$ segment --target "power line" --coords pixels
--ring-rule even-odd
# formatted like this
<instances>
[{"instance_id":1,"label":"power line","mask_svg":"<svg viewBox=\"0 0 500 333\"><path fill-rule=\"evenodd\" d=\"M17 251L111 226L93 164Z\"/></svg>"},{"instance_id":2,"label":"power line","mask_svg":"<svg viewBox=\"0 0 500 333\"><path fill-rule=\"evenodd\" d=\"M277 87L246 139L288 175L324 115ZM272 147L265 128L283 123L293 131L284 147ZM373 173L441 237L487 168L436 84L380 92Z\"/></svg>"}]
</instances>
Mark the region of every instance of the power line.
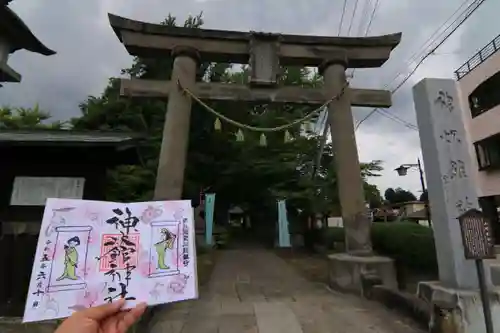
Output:
<instances>
[{"instance_id":1,"label":"power line","mask_svg":"<svg viewBox=\"0 0 500 333\"><path fill-rule=\"evenodd\" d=\"M391 120L409 129L416 131L418 131L418 127L415 125L402 119L391 113L383 109L381 109L375 108L356 125L355 130L356 131L363 122L375 113L379 113L380 114L386 118Z\"/></svg>"},{"instance_id":2,"label":"power line","mask_svg":"<svg viewBox=\"0 0 500 333\"><path fill-rule=\"evenodd\" d=\"M370 30L380 3L380 0L376 0L372 11L365 31L364 36L365 37L367 36ZM354 77L354 74L356 70L356 68L354 68L351 73L351 76Z\"/></svg>"},{"instance_id":3,"label":"power line","mask_svg":"<svg viewBox=\"0 0 500 333\"><path fill-rule=\"evenodd\" d=\"M438 37L448 30L451 24L442 32L434 39L431 39L439 32L465 5L469 0L462 1L462 3L445 22L438 27L434 32L419 48L429 47L436 39ZM374 113L379 111L381 109L374 109L366 116L356 125L355 130L357 130L362 123L367 119L371 117ZM406 63L414 60L419 55L424 52L415 52ZM396 75L391 81L390 83L385 85L384 88L397 79L402 73L400 70ZM413 73L417 70L414 68ZM409 125L414 126L413 124L409 123ZM368 28L367 31L368 33ZM396 91L392 92L393 93Z\"/></svg>"},{"instance_id":4,"label":"power line","mask_svg":"<svg viewBox=\"0 0 500 333\"><path fill-rule=\"evenodd\" d=\"M357 9L359 1L360 0L355 0L355 2L354 9L353 9L351 18L348 29L347 36L349 36L351 31L352 26L355 18L355 16Z\"/></svg>"},{"instance_id":5,"label":"power line","mask_svg":"<svg viewBox=\"0 0 500 333\"><path fill-rule=\"evenodd\" d=\"M361 18L359 21L358 29L357 30L356 35L359 36L363 33L362 32L364 24L363 25L364 21L363 18L366 16L368 16L368 9L369 11L371 1L370 0L366 0L363 2L363 6L361 14Z\"/></svg>"},{"instance_id":6,"label":"power line","mask_svg":"<svg viewBox=\"0 0 500 333\"><path fill-rule=\"evenodd\" d=\"M367 36L371 28L371 26L373 22L377 11L380 3L380 0L376 0L374 7L370 16L370 18L364 36Z\"/></svg>"},{"instance_id":7,"label":"power line","mask_svg":"<svg viewBox=\"0 0 500 333\"><path fill-rule=\"evenodd\" d=\"M427 52L425 50L429 48L439 37L445 34L445 33L458 18L457 18L442 31L441 32L442 28L446 26L450 20L452 20L457 14L470 0L464 0L458 8L438 27L427 39L424 43L417 48L417 49L421 50L416 52L405 62L408 65L404 68L407 69L409 65L418 58L423 55ZM404 72L399 71L388 84L385 85L385 87L389 86L393 82ZM458 16L464 15L463 13Z\"/></svg>"},{"instance_id":8,"label":"power line","mask_svg":"<svg viewBox=\"0 0 500 333\"><path fill-rule=\"evenodd\" d=\"M464 0L462 3L444 23L437 28L434 32L419 48L422 48L426 46L430 46L435 40L431 40L452 18L456 15L469 0ZM380 111L380 109L375 108L356 125L355 130L357 130L362 123L369 118L375 113ZM424 52L419 53L414 53L407 62L412 61L419 55ZM402 72L398 72L394 78L392 79L390 83L383 86L386 87L391 83L397 79ZM451 25L451 23L444 31L439 34L436 38L438 37L448 30ZM393 93L403 85L405 81L390 93ZM415 72L418 66L409 74L411 75ZM412 123L408 123L412 128L412 126L416 128Z\"/></svg>"},{"instance_id":9,"label":"power line","mask_svg":"<svg viewBox=\"0 0 500 333\"><path fill-rule=\"evenodd\" d=\"M386 110L382 109L376 111L384 115L388 118L394 121L398 122L404 126L410 129L418 131L418 127L397 116L391 113Z\"/></svg>"},{"instance_id":10,"label":"power line","mask_svg":"<svg viewBox=\"0 0 500 333\"><path fill-rule=\"evenodd\" d=\"M339 37L340 35L345 13L346 12L347 0L344 0L343 8L342 10L341 17L339 25L338 34Z\"/></svg>"},{"instance_id":11,"label":"power line","mask_svg":"<svg viewBox=\"0 0 500 333\"><path fill-rule=\"evenodd\" d=\"M486 0L477 0L469 5L465 11L465 16L461 20L456 19L445 31L447 30L458 20L458 24L435 46L431 50L427 52L424 56L417 64L413 69L395 88L391 90L391 94L393 94L401 88L409 79L429 56L433 54L436 50L446 42L448 38L454 34L463 24ZM380 109L375 108L357 124L355 130L359 128L361 124ZM408 123L406 124L411 125L406 127L416 127L412 124Z\"/></svg>"}]
</instances>

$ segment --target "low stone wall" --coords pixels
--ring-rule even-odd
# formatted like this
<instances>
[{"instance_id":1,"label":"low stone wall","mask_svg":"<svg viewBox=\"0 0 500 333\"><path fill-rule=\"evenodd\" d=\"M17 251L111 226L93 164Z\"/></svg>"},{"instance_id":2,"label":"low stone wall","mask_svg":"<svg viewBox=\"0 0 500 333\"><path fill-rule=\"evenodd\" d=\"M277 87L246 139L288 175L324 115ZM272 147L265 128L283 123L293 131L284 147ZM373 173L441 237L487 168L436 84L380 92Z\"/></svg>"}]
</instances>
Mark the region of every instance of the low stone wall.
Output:
<instances>
[{"instance_id":1,"label":"low stone wall","mask_svg":"<svg viewBox=\"0 0 500 333\"><path fill-rule=\"evenodd\" d=\"M373 286L369 294L371 299L379 302L394 310L399 312L412 318L423 328L427 330L431 333L473 333L485 332L484 319L482 311L482 306L479 296L478 291L466 290L456 290L444 287L438 282L422 282L419 285L418 295L414 295L380 285ZM494 331L497 332L500 325L500 292L496 290L489 293L492 312Z\"/></svg>"},{"instance_id":2,"label":"low stone wall","mask_svg":"<svg viewBox=\"0 0 500 333\"><path fill-rule=\"evenodd\" d=\"M412 318L423 328L427 330L431 315L431 307L429 303L421 299L417 296L409 293L403 292L382 285L378 285L373 287L370 293L370 299L374 300L383 304L387 307Z\"/></svg>"},{"instance_id":3,"label":"low stone wall","mask_svg":"<svg viewBox=\"0 0 500 333\"><path fill-rule=\"evenodd\" d=\"M390 258L374 256L370 257L361 257L351 256L345 253L337 253L328 255L329 267L329 284L332 288L357 294L362 297L376 301L402 314L415 320L423 329L428 329L431 316L431 308L430 303L414 294L398 290L394 261Z\"/></svg>"},{"instance_id":4,"label":"low stone wall","mask_svg":"<svg viewBox=\"0 0 500 333\"><path fill-rule=\"evenodd\" d=\"M429 322L430 332L435 333L445 333L449 332L472 333L485 332L484 318L482 304L478 290L458 290L446 287L437 281L427 281L419 283L418 296L432 305L430 321ZM500 332L500 290L496 289L490 289L488 295L492 314L493 328L493 332Z\"/></svg>"}]
</instances>

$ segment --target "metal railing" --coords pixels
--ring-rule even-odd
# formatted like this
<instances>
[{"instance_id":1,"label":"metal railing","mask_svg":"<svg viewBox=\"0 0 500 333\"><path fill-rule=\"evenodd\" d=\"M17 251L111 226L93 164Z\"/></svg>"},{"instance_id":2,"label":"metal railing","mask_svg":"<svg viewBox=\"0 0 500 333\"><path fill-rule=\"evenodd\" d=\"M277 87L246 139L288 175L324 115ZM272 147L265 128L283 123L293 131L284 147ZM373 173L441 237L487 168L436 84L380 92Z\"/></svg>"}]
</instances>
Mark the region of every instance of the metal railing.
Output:
<instances>
[{"instance_id":1,"label":"metal railing","mask_svg":"<svg viewBox=\"0 0 500 333\"><path fill-rule=\"evenodd\" d=\"M458 69L454 72L457 79L458 80L464 77L498 51L500 50L500 35L499 35L485 46Z\"/></svg>"}]
</instances>

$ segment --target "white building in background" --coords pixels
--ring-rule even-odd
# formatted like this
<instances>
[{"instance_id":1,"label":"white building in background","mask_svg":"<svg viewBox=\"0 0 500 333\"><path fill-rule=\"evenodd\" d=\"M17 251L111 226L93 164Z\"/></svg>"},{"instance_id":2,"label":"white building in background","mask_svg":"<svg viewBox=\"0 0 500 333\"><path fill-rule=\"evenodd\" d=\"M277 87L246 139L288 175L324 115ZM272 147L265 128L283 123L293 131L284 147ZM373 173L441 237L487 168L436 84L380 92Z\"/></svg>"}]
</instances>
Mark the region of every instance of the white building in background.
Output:
<instances>
[{"instance_id":1,"label":"white building in background","mask_svg":"<svg viewBox=\"0 0 500 333\"><path fill-rule=\"evenodd\" d=\"M480 204L484 212L492 219L497 243L500 243L500 227L497 209L500 203L500 51L500 34L475 54L455 72L461 94L461 98L464 120L470 145L470 151L475 172L472 176L476 178L477 188Z\"/></svg>"}]
</instances>

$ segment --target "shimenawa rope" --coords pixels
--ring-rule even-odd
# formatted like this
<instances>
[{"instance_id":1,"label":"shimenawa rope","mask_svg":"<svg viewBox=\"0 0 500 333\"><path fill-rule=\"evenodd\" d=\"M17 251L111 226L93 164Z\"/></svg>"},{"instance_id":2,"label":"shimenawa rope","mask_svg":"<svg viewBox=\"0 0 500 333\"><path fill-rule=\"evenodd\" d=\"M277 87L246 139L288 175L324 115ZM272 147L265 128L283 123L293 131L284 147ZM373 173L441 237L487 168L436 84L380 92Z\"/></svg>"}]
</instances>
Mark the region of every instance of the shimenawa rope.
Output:
<instances>
[{"instance_id":1,"label":"shimenawa rope","mask_svg":"<svg viewBox=\"0 0 500 333\"><path fill-rule=\"evenodd\" d=\"M183 86L178 79L177 84L180 89L208 111L217 117L214 126L216 130L221 130L221 124L220 119L239 128L238 132L236 134L237 141L243 141L244 139L243 133L241 129L262 133L260 140L262 145L266 145L266 138L264 134L266 132L277 132L285 130L285 142L290 141L291 137L287 129L303 123L317 115L332 102L339 99L344 94L345 90L348 86L348 82L343 86L338 94L328 100L322 105L305 116L290 123L275 127L270 128L268 127L258 127L245 124L232 119L215 110L204 102L189 89Z\"/></svg>"}]
</instances>

